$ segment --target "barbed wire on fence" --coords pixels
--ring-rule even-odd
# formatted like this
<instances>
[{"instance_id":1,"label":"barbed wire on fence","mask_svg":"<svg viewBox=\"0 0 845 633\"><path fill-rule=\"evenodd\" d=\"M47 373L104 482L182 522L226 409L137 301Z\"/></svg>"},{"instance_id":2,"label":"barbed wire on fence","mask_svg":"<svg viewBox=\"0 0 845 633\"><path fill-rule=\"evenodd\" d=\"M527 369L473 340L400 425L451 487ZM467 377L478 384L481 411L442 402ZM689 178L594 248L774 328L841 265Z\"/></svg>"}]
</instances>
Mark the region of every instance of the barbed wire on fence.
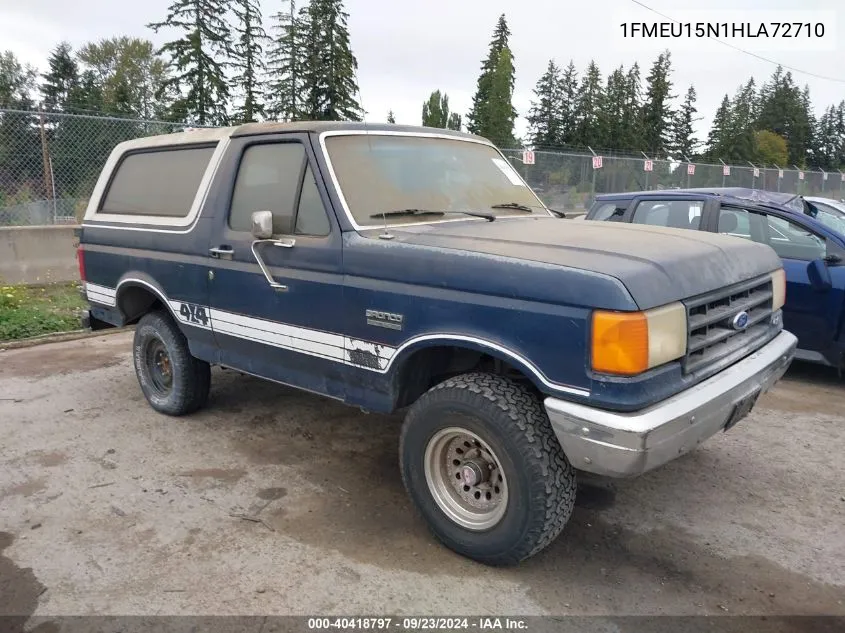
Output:
<instances>
[{"instance_id":1,"label":"barbed wire on fence","mask_svg":"<svg viewBox=\"0 0 845 633\"><path fill-rule=\"evenodd\" d=\"M0 109L0 225L27 225L73 223L80 220L103 166L114 147L120 142L140 137L172 133L187 129L184 123L130 119L113 116L74 114ZM845 196L845 177L842 173L746 165L729 165L640 158L619 155L597 156L587 152L538 149L532 153L533 164L525 164L523 149L504 149L504 154L549 207L563 209L583 209L599 193L681 188L743 187L841 199Z\"/></svg>"},{"instance_id":2,"label":"barbed wire on fence","mask_svg":"<svg viewBox=\"0 0 845 633\"><path fill-rule=\"evenodd\" d=\"M734 187L793 193L799 195L843 199L845 195L845 175L840 171L807 170L752 165L712 164L708 163L618 156L597 156L590 153L573 152L533 151L527 157L524 149L504 149L504 153L526 181L540 196L548 206L561 209L582 209L590 204L596 194L669 189L697 189Z\"/></svg>"}]
</instances>

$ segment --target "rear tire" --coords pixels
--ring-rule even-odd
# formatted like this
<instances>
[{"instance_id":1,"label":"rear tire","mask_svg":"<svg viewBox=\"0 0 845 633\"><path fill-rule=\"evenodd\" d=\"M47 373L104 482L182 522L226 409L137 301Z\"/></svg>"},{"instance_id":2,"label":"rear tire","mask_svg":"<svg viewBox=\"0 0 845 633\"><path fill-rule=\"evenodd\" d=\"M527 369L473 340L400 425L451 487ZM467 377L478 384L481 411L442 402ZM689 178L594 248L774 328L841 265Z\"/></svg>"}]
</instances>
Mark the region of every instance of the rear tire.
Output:
<instances>
[{"instance_id":1,"label":"rear tire","mask_svg":"<svg viewBox=\"0 0 845 633\"><path fill-rule=\"evenodd\" d=\"M166 312L156 311L147 314L140 319L135 330L133 352L133 359L137 378L146 399L155 410L168 415L179 416L195 412L206 404L210 389L210 364L192 357L186 338L172 318Z\"/></svg>"},{"instance_id":2,"label":"rear tire","mask_svg":"<svg viewBox=\"0 0 845 633\"><path fill-rule=\"evenodd\" d=\"M491 565L513 565L534 555L550 544L561 532L573 511L576 489L576 477L555 436L539 398L528 388L501 376L479 372L451 378L429 390L410 408L404 423L400 440L400 457L402 477L411 498L437 538L451 549L474 560Z\"/></svg>"}]
</instances>

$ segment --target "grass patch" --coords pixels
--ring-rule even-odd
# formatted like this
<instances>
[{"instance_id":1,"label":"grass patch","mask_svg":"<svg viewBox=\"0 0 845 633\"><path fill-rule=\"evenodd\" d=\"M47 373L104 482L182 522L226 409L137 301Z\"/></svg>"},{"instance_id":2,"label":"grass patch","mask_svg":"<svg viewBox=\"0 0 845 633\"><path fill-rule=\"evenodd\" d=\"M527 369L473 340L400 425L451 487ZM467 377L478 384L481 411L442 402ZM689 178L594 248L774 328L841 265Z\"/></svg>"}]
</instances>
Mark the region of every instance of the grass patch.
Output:
<instances>
[{"instance_id":1,"label":"grass patch","mask_svg":"<svg viewBox=\"0 0 845 633\"><path fill-rule=\"evenodd\" d=\"M79 310L86 307L87 303L80 294L80 286L77 282L42 286L0 286L0 341L21 339L46 334L77 330L81 328Z\"/></svg>"}]
</instances>

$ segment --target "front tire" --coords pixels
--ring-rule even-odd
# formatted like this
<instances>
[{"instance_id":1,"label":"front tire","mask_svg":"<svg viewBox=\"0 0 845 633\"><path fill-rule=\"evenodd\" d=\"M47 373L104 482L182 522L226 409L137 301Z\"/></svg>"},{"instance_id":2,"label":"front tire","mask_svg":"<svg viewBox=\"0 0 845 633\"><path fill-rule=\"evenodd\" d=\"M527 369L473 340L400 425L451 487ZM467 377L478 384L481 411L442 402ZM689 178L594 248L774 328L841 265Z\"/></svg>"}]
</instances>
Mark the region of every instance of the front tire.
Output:
<instances>
[{"instance_id":1,"label":"front tire","mask_svg":"<svg viewBox=\"0 0 845 633\"><path fill-rule=\"evenodd\" d=\"M507 378L493 374L473 373L448 379L427 392L410 408L404 423L400 440L400 458L403 481L414 503L437 538L454 551L482 563L493 565L513 565L534 555L546 547L559 535L573 511L576 489L575 472L567 460L554 434L539 398L527 388Z\"/></svg>"},{"instance_id":2,"label":"front tire","mask_svg":"<svg viewBox=\"0 0 845 633\"><path fill-rule=\"evenodd\" d=\"M195 412L207 403L210 387L210 365L192 356L186 338L172 318L164 312L156 311L147 314L140 319L135 330L133 352L133 359L137 378L146 399L155 410L168 415L179 416Z\"/></svg>"}]
</instances>

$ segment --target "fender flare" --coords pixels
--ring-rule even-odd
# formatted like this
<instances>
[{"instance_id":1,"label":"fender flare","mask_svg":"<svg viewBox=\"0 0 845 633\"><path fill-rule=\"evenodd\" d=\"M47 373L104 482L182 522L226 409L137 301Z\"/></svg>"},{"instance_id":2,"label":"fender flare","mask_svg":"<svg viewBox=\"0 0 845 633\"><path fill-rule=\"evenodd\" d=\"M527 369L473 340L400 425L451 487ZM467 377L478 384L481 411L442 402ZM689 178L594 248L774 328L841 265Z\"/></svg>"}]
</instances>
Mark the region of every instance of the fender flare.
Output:
<instances>
[{"instance_id":1,"label":"fender flare","mask_svg":"<svg viewBox=\"0 0 845 633\"><path fill-rule=\"evenodd\" d=\"M405 342L396 349L384 370L387 374L395 376L407 360L416 352L428 347L447 346L458 346L488 354L512 365L521 371L533 381L537 387L543 391L582 397L590 397L590 390L552 381L546 377L541 370L523 355L510 349L504 345L476 336L470 335L440 333L415 336Z\"/></svg>"}]
</instances>

